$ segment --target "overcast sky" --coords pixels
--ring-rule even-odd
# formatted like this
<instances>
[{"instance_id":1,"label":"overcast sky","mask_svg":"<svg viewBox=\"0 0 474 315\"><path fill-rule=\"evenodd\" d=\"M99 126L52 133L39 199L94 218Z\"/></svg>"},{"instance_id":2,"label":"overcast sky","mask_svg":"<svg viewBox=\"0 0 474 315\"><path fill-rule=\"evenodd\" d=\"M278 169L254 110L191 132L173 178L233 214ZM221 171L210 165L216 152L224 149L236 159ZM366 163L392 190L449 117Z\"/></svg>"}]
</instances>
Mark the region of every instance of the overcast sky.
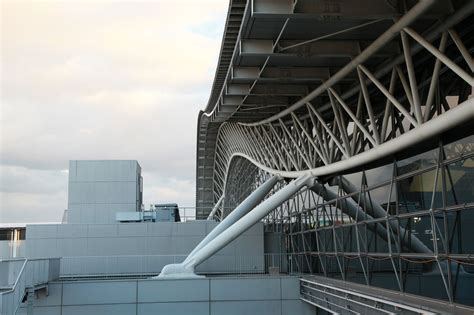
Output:
<instances>
[{"instance_id":1,"label":"overcast sky","mask_svg":"<svg viewBox=\"0 0 474 315\"><path fill-rule=\"evenodd\" d=\"M68 161L76 159L137 159L141 165L144 182L144 203L176 202L183 206L195 206L195 151L197 113L206 106L214 75L228 6L227 0L152 1L74 0L55 1L13 0L1 0L1 61L0 130L1 134L0 197L0 222L59 222L67 203Z\"/></svg>"}]
</instances>

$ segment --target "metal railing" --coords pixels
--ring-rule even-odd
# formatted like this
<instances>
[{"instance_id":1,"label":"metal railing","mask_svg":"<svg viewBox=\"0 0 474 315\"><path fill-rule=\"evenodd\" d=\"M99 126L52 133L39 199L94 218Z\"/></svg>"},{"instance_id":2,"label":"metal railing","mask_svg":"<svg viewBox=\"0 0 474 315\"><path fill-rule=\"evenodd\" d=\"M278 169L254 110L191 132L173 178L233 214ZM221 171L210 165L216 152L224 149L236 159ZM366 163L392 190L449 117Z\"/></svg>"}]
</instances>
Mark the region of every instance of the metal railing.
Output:
<instances>
[{"instance_id":1,"label":"metal railing","mask_svg":"<svg viewBox=\"0 0 474 315\"><path fill-rule=\"evenodd\" d=\"M435 299L413 294L385 289L375 288L361 284L318 276L307 276L300 278L300 300L310 304L329 313L346 314L458 314L474 314L474 308L470 306L453 303L448 303Z\"/></svg>"},{"instance_id":2,"label":"metal railing","mask_svg":"<svg viewBox=\"0 0 474 315\"><path fill-rule=\"evenodd\" d=\"M59 278L59 268L60 258L45 258L43 259L14 259L0 260L0 314L5 315L12 315L16 313L25 295L27 288L38 286Z\"/></svg>"},{"instance_id":3,"label":"metal railing","mask_svg":"<svg viewBox=\"0 0 474 315\"><path fill-rule=\"evenodd\" d=\"M179 210L181 222L195 221L196 219L196 207L179 207Z\"/></svg>"},{"instance_id":4,"label":"metal railing","mask_svg":"<svg viewBox=\"0 0 474 315\"><path fill-rule=\"evenodd\" d=\"M128 277L147 277L154 276L160 273L162 268L168 264L183 262L188 255L121 255L119 256L74 256L61 258L61 268L60 275L64 278L75 278L96 277L105 278ZM233 275L256 274L298 274L302 272L298 267L303 265L304 256L276 253L274 254L246 255L215 255L205 261L196 268L196 273L201 274L217 275L220 274Z\"/></svg>"}]
</instances>

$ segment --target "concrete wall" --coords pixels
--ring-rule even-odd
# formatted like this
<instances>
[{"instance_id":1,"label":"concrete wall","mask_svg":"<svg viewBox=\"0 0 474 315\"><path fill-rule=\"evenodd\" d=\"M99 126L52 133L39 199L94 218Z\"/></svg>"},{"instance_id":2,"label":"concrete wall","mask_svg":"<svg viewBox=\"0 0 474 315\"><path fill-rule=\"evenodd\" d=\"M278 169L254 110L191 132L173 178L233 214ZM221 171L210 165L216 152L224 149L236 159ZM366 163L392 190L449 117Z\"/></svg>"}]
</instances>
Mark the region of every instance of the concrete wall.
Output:
<instances>
[{"instance_id":1,"label":"concrete wall","mask_svg":"<svg viewBox=\"0 0 474 315\"><path fill-rule=\"evenodd\" d=\"M68 223L95 223L99 224L112 223L116 223L115 212L132 211L140 210L141 202L140 180L141 174L141 169L137 161L125 160L116 160L110 161L105 160L101 161L70 161L69 168L68 215Z\"/></svg>"},{"instance_id":2,"label":"concrete wall","mask_svg":"<svg viewBox=\"0 0 474 315\"><path fill-rule=\"evenodd\" d=\"M299 279L295 277L277 277L262 276L258 277L216 277L188 280L134 280L58 282L50 284L48 297L41 297L34 302L34 315L46 314L51 315L77 315L81 314L96 315L112 315L185 314L207 315L222 314L231 315L235 314L282 315L299 314L303 315L316 314L315 308L299 300Z\"/></svg>"},{"instance_id":3,"label":"concrete wall","mask_svg":"<svg viewBox=\"0 0 474 315\"><path fill-rule=\"evenodd\" d=\"M158 273L165 264L176 262L181 262L187 255L218 223L211 221L190 221L185 223L175 222L101 224L70 224L28 225L26 236L26 257L31 258L56 257L63 257L61 264L61 275L89 274ZM197 268L197 272L263 272L264 268L263 224L258 223Z\"/></svg>"}]
</instances>

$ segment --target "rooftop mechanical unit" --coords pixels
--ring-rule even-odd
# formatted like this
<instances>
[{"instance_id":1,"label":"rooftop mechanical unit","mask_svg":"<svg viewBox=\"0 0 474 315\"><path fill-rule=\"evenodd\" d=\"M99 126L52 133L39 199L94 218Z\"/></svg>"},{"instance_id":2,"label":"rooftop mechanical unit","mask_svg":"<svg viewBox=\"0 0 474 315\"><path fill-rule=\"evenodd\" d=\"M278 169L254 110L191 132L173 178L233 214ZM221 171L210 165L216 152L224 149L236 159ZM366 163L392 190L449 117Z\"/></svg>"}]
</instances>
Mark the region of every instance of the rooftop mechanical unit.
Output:
<instances>
[{"instance_id":1,"label":"rooftop mechanical unit","mask_svg":"<svg viewBox=\"0 0 474 315\"><path fill-rule=\"evenodd\" d=\"M146 211L142 211L134 212L131 211L127 212L118 212L116 215L116 221L121 222L181 222L178 205L174 203L170 203L168 204L158 204L152 205L151 209Z\"/></svg>"}]
</instances>

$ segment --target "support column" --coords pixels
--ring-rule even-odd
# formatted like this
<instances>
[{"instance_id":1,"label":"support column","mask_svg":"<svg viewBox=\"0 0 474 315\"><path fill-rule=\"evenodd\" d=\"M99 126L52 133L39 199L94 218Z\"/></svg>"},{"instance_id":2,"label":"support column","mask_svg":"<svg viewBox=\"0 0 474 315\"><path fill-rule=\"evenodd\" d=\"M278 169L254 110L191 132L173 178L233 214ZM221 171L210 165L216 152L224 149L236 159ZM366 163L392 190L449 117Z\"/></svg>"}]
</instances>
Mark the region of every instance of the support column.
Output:
<instances>
[{"instance_id":1,"label":"support column","mask_svg":"<svg viewBox=\"0 0 474 315\"><path fill-rule=\"evenodd\" d=\"M396 220L389 220L390 227L395 231L399 230L401 235L407 235L407 237L402 237L401 240L404 245L419 253L432 254L432 251L422 242L414 235L407 233L405 228L399 225ZM366 213L369 211L374 214L375 218L381 218L386 217L387 214L385 209L378 204L373 202L364 194L357 194L361 196L360 197L361 206L364 208ZM353 185L345 178L341 177L342 179L340 183L341 187L346 194L358 193L358 189Z\"/></svg>"},{"instance_id":2,"label":"support column","mask_svg":"<svg viewBox=\"0 0 474 315\"><path fill-rule=\"evenodd\" d=\"M221 222L200 242L188 256L185 260L184 263L188 262L189 260L195 253L221 233L241 218L262 201L264 197L268 194L278 181L284 179L279 175L275 175L269 179L263 184L261 185L252 193L240 204ZM222 202L222 197L219 201Z\"/></svg>"},{"instance_id":3,"label":"support column","mask_svg":"<svg viewBox=\"0 0 474 315\"><path fill-rule=\"evenodd\" d=\"M347 199L336 206L341 210L341 211L349 216L357 222L367 220L371 220L374 218L365 212L361 210L359 206L351 199ZM318 182L316 182L311 189L312 190L319 195L326 201L334 200L340 198L338 194L328 189L324 188L324 186ZM376 232L382 239L387 240L387 231L385 227L380 223L376 223L374 232ZM368 226L369 229L373 229L373 226L369 225Z\"/></svg>"},{"instance_id":4,"label":"support column","mask_svg":"<svg viewBox=\"0 0 474 315\"><path fill-rule=\"evenodd\" d=\"M171 264L164 267L158 278L189 278L198 277L194 272L196 266L200 264L224 247L243 233L292 196L300 189L305 186L311 187L315 181L311 174L306 174L294 180L276 193L264 201L251 211L204 246L191 257L181 264Z\"/></svg>"}]
</instances>

